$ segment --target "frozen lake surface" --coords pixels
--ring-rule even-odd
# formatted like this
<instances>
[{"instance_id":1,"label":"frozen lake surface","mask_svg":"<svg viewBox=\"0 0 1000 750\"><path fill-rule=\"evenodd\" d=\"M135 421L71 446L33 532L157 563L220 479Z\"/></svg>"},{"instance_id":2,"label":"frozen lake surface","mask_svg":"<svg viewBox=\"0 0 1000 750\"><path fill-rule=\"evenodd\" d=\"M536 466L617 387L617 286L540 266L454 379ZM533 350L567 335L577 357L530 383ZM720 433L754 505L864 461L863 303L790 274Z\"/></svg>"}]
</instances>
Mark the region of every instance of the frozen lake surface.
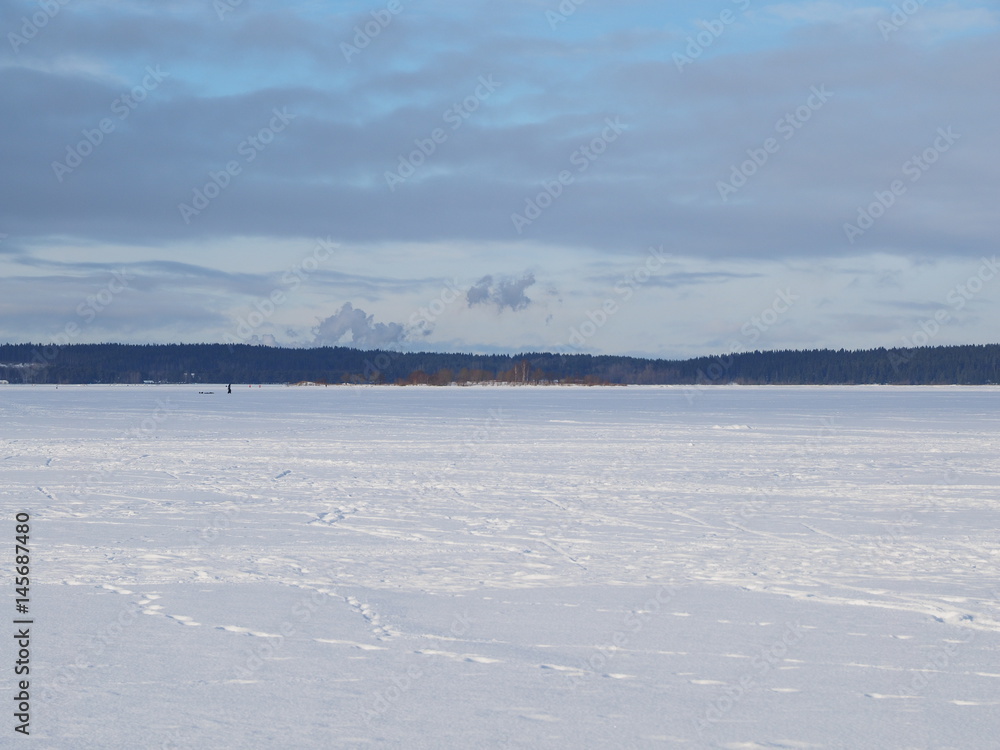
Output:
<instances>
[{"instance_id":1,"label":"frozen lake surface","mask_svg":"<svg viewBox=\"0 0 1000 750\"><path fill-rule=\"evenodd\" d=\"M0 386L0 489L8 543L3 570L11 593L14 515L31 513L32 584L31 747L52 749L123 748L994 748L1000 735L1000 388L862 387L562 388L526 387L243 387L227 396L224 386ZM0 695L13 704L12 645L7 638ZM3 732L15 737L9 709Z\"/></svg>"}]
</instances>

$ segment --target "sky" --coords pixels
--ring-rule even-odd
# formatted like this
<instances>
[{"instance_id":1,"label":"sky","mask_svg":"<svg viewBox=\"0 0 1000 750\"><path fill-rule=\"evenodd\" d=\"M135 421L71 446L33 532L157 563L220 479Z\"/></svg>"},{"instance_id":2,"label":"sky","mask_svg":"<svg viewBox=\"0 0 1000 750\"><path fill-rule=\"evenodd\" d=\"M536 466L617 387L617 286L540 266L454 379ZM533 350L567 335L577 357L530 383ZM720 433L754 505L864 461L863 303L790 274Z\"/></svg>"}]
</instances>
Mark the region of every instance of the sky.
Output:
<instances>
[{"instance_id":1,"label":"sky","mask_svg":"<svg viewBox=\"0 0 1000 750\"><path fill-rule=\"evenodd\" d=\"M1000 172L1000 8L994 2L713 0L668 3L643 0L368 0L266 2L262 0L9 0L0 14L0 341L50 344L216 342L467 352L555 351L679 358L739 351L995 343L1000 293L998 179Z\"/></svg>"}]
</instances>

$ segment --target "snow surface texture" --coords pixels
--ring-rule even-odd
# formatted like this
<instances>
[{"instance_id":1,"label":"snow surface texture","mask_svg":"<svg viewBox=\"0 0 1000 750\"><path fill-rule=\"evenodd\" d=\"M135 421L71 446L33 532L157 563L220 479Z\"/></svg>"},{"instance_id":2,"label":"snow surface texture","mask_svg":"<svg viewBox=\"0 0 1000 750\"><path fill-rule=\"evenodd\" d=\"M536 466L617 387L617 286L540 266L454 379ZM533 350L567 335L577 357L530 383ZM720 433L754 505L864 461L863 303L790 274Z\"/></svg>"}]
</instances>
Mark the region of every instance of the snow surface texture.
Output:
<instances>
[{"instance_id":1,"label":"snow surface texture","mask_svg":"<svg viewBox=\"0 0 1000 750\"><path fill-rule=\"evenodd\" d=\"M1000 388L827 388L233 387L104 387L0 386L0 489L10 552L2 559L10 592L15 512L32 514L32 738L15 736L9 710L3 735L33 748L733 748L994 748L1000 736L1000 584L998 548ZM7 638L0 695L12 703L12 639Z\"/></svg>"}]
</instances>

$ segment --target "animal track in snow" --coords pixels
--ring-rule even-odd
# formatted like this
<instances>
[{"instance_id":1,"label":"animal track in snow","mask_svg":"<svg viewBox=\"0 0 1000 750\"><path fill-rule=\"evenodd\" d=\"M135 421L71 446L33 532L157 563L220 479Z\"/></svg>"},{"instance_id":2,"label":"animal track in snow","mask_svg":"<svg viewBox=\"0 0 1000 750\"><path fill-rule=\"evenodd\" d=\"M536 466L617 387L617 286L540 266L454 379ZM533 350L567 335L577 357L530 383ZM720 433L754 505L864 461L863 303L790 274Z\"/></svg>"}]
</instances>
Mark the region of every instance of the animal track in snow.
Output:
<instances>
[{"instance_id":1,"label":"animal track in snow","mask_svg":"<svg viewBox=\"0 0 1000 750\"><path fill-rule=\"evenodd\" d=\"M201 623L194 621L192 617L181 615L166 615L167 618L174 620L185 626L200 626Z\"/></svg>"},{"instance_id":2,"label":"animal track in snow","mask_svg":"<svg viewBox=\"0 0 1000 750\"><path fill-rule=\"evenodd\" d=\"M232 625L225 626L215 626L215 629L238 634L243 634L257 637L270 638L281 638L281 635L252 630L244 627Z\"/></svg>"},{"instance_id":3,"label":"animal track in snow","mask_svg":"<svg viewBox=\"0 0 1000 750\"><path fill-rule=\"evenodd\" d=\"M502 660L475 654L462 654L451 652L429 649L423 649L413 652L417 654L428 656L441 656L456 661L460 661L485 664L502 663Z\"/></svg>"},{"instance_id":4,"label":"animal track in snow","mask_svg":"<svg viewBox=\"0 0 1000 750\"><path fill-rule=\"evenodd\" d=\"M544 663L537 666L541 669L552 670L560 672L566 672L571 673L575 676L580 676L588 673L584 670L574 667Z\"/></svg>"},{"instance_id":5,"label":"animal track in snow","mask_svg":"<svg viewBox=\"0 0 1000 750\"><path fill-rule=\"evenodd\" d=\"M316 526L325 525L333 525L344 520L350 515L360 512L366 508L365 504L351 506L341 505L336 507L336 509L320 514L308 523Z\"/></svg>"},{"instance_id":6,"label":"animal track in snow","mask_svg":"<svg viewBox=\"0 0 1000 750\"><path fill-rule=\"evenodd\" d=\"M141 610L141 614L165 617L182 625L194 627L203 625L189 616L163 613L164 605L151 604L151 600L159 599L160 595L150 594L138 603L145 608ZM267 638L279 638L283 636L234 625L217 625L214 629L242 635Z\"/></svg>"},{"instance_id":7,"label":"animal track in snow","mask_svg":"<svg viewBox=\"0 0 1000 750\"><path fill-rule=\"evenodd\" d=\"M133 593L133 591L123 588L109 584L102 584L101 588L117 593L121 595L129 595Z\"/></svg>"},{"instance_id":8,"label":"animal track in snow","mask_svg":"<svg viewBox=\"0 0 1000 750\"><path fill-rule=\"evenodd\" d=\"M349 606L366 620L379 640L397 635L390 627L383 625L379 616L367 603L360 602L356 597L349 596L344 599Z\"/></svg>"},{"instance_id":9,"label":"animal track in snow","mask_svg":"<svg viewBox=\"0 0 1000 750\"><path fill-rule=\"evenodd\" d=\"M325 643L337 645L345 645L362 650L368 651L387 650L386 647L378 646L350 641L333 639L315 638L314 641L320 643Z\"/></svg>"}]
</instances>

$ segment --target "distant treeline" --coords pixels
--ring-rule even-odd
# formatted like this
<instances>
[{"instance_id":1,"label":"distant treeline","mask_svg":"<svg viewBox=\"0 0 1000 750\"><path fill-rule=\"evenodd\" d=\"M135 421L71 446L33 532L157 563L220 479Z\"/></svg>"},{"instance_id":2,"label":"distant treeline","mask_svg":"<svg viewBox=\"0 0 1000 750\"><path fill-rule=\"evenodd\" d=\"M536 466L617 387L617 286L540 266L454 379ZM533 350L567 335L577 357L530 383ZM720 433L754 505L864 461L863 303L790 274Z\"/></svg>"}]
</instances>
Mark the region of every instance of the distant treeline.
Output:
<instances>
[{"instance_id":1,"label":"distant treeline","mask_svg":"<svg viewBox=\"0 0 1000 750\"><path fill-rule=\"evenodd\" d=\"M902 349L755 351L674 361L620 356L549 353L497 354L409 353L336 347L289 349L262 346L211 344L143 345L109 344L77 344L58 347L28 344L0 344L0 379L15 383L63 384L214 383L291 383L295 382L447 385L453 383L500 382L543 384L875 384L988 384L1000 382L1000 344Z\"/></svg>"}]
</instances>

